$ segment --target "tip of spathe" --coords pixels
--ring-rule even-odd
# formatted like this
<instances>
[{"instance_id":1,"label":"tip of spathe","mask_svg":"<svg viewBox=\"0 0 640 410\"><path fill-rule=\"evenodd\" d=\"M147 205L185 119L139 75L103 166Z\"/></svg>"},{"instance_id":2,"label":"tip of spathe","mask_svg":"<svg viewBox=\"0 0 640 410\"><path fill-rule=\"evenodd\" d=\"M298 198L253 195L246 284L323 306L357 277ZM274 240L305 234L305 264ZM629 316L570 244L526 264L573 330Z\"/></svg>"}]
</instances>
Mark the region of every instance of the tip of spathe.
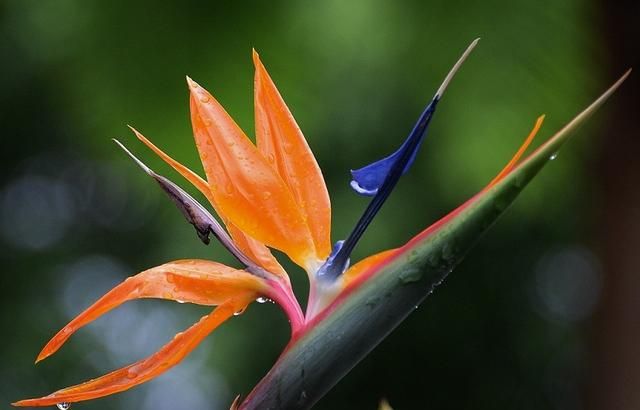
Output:
<instances>
[{"instance_id":1,"label":"tip of spathe","mask_svg":"<svg viewBox=\"0 0 640 410\"><path fill-rule=\"evenodd\" d=\"M141 169L149 175L153 176L154 172L148 167L132 153L118 140L114 138L112 140L138 165ZM135 129L134 132L136 132Z\"/></svg>"}]
</instances>

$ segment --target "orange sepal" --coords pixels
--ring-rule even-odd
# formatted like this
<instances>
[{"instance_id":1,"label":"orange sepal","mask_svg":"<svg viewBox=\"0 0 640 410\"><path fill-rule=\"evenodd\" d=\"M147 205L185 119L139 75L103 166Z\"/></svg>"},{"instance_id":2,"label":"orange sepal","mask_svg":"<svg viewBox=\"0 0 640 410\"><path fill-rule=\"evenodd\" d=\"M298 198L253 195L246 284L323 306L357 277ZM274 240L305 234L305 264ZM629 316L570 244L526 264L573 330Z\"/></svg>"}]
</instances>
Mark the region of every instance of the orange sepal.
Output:
<instances>
[{"instance_id":1,"label":"orange sepal","mask_svg":"<svg viewBox=\"0 0 640 410\"><path fill-rule=\"evenodd\" d=\"M534 126L525 140L516 153L512 158L507 164L486 187L485 190L490 188L499 182L510 173L517 164L519 160L525 152L528 147L531 143L539 130L544 120L545 115L540 115L542 116L538 117Z\"/></svg>"},{"instance_id":2,"label":"orange sepal","mask_svg":"<svg viewBox=\"0 0 640 410\"><path fill-rule=\"evenodd\" d=\"M164 161L191 183L204 195L211 204L216 212L221 218L229 233L240 250L248 257L257 264L270 272L288 279L287 275L285 271L272 254L270 250L262 243L245 234L220 213L216 204L214 198L207 182L194 172L174 159L159 148L134 128L130 127L140 141L142 142L160 157Z\"/></svg>"},{"instance_id":3,"label":"orange sepal","mask_svg":"<svg viewBox=\"0 0 640 410\"><path fill-rule=\"evenodd\" d=\"M317 256L324 261L331 251L330 237L331 219L330 200L323 176L315 158L294 118L261 61L257 52L253 50L253 58L255 69L254 92L254 102L257 146L259 150L276 170L292 192L296 201L307 221L312 234Z\"/></svg>"},{"instance_id":4,"label":"orange sepal","mask_svg":"<svg viewBox=\"0 0 640 410\"><path fill-rule=\"evenodd\" d=\"M227 230L237 246L243 253L260 266L269 272L277 275L283 278L289 284L289 279L288 275L284 269L273 255L270 249L262 243L246 234L236 226L226 219L223 219L227 228Z\"/></svg>"},{"instance_id":5,"label":"orange sepal","mask_svg":"<svg viewBox=\"0 0 640 410\"><path fill-rule=\"evenodd\" d=\"M208 185L206 181L193 171L174 159L159 148L138 131L131 126L128 126L140 141L142 142L165 162L169 165L182 176L190 182L210 201L210 194Z\"/></svg>"},{"instance_id":6,"label":"orange sepal","mask_svg":"<svg viewBox=\"0 0 640 410\"><path fill-rule=\"evenodd\" d=\"M60 390L41 398L22 400L12 404L15 406L48 406L63 402L70 403L98 398L124 391L158 376L177 364L193 350L208 335L217 327L235 313L245 308L252 299L245 297L237 297L229 300L222 304L211 313L185 331L176 335L173 340L164 346L157 352L147 358L103 376L81 384Z\"/></svg>"},{"instance_id":7,"label":"orange sepal","mask_svg":"<svg viewBox=\"0 0 640 410\"><path fill-rule=\"evenodd\" d=\"M368 270L382 263L389 257L395 253L399 249L392 249L384 251L371 255L355 264L345 271L342 277L344 287L346 287Z\"/></svg>"},{"instance_id":8,"label":"orange sepal","mask_svg":"<svg viewBox=\"0 0 640 410\"><path fill-rule=\"evenodd\" d=\"M217 101L203 88L188 78L190 92L191 118L196 144L207 176L207 180L220 215L230 221L245 233L267 245L285 252L292 260L303 267L308 265L315 257L313 242L306 220L300 211L291 192L282 179Z\"/></svg>"},{"instance_id":9,"label":"orange sepal","mask_svg":"<svg viewBox=\"0 0 640 410\"><path fill-rule=\"evenodd\" d=\"M62 329L50 340L37 357L36 363L46 358L56 352L74 332L125 302L130 300L144 298L159 298L210 306L220 304L233 297L242 296L250 296L254 298L267 290L267 285L264 280L244 271L238 270L215 262L203 260L180 260L161 265L142 272L137 275L130 277L110 291L74 319Z\"/></svg>"}]
</instances>

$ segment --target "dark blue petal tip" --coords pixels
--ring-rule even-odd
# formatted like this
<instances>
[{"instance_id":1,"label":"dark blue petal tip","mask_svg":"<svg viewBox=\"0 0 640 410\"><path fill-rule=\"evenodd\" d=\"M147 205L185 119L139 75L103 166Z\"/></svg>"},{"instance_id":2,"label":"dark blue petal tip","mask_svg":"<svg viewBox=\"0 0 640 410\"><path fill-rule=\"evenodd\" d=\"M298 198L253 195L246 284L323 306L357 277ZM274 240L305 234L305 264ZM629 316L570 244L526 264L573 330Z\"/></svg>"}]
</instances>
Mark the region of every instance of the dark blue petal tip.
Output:
<instances>
[{"instance_id":1,"label":"dark blue petal tip","mask_svg":"<svg viewBox=\"0 0 640 410\"><path fill-rule=\"evenodd\" d=\"M414 162L418 151L424 138L429 121L438 101L437 95L425 109L411 132L397 151L386 157L356 170L351 170L352 181L350 183L351 187L359 194L365 196L375 196L385 180L394 168L402 168L402 176L408 171ZM408 149L412 150L409 156L403 156L403 153Z\"/></svg>"}]
</instances>

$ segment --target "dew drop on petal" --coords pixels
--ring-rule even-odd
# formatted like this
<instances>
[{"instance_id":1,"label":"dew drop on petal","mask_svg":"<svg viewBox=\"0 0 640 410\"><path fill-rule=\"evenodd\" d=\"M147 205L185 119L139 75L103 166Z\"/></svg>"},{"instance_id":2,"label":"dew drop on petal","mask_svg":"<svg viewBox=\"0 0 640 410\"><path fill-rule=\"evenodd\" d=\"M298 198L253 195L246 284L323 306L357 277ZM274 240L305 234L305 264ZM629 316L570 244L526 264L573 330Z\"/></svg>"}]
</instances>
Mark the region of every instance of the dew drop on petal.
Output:
<instances>
[{"instance_id":1,"label":"dew drop on petal","mask_svg":"<svg viewBox=\"0 0 640 410\"><path fill-rule=\"evenodd\" d=\"M268 303L266 302L274 303L273 300L270 299L266 297L262 296L256 299L256 302L261 304Z\"/></svg>"},{"instance_id":2,"label":"dew drop on petal","mask_svg":"<svg viewBox=\"0 0 640 410\"><path fill-rule=\"evenodd\" d=\"M267 155L267 161L271 164L275 164L275 159L274 154L271 153Z\"/></svg>"},{"instance_id":3,"label":"dew drop on petal","mask_svg":"<svg viewBox=\"0 0 640 410\"><path fill-rule=\"evenodd\" d=\"M56 407L61 410L66 410L71 408L71 404L67 402L56 403Z\"/></svg>"},{"instance_id":4,"label":"dew drop on petal","mask_svg":"<svg viewBox=\"0 0 640 410\"><path fill-rule=\"evenodd\" d=\"M246 309L246 307L243 308L233 313L235 314L232 315L237 316L242 315Z\"/></svg>"}]
</instances>

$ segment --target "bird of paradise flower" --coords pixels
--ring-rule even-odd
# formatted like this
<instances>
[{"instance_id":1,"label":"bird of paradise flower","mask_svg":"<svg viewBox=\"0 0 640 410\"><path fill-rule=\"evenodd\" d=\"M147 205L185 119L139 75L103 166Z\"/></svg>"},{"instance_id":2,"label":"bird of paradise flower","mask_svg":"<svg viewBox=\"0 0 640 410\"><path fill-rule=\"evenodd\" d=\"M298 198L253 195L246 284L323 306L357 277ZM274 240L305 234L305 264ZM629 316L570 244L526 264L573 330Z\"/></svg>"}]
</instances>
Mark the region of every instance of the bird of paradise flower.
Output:
<instances>
[{"instance_id":1,"label":"bird of paradise flower","mask_svg":"<svg viewBox=\"0 0 640 410\"><path fill-rule=\"evenodd\" d=\"M55 353L74 332L126 301L142 298L157 298L217 307L213 311L149 357L98 378L37 398L18 401L15 406L57 406L67 409L70 403L93 399L124 391L158 376L177 364L218 326L255 300L271 299L284 309L291 326L291 341L277 365L264 380L269 381L284 374L277 366L287 362L287 352L317 330L318 325L365 284L412 251L427 238L433 238L483 200L508 189L507 183L524 175L527 180L516 182L518 192L532 176L524 174L528 168L542 167L540 158L557 150L572 129L604 101L627 76L629 71L600 98L524 161L519 161L541 126L545 116L538 117L533 128L513 157L489 184L473 197L399 248L377 253L350 267L351 252L403 174L409 170L425 137L427 128L449 83L478 41L474 40L455 64L421 115L408 137L395 153L353 172L351 186L358 194L373 197L349 237L330 246L331 207L328 192L320 169L299 127L257 54L253 52L255 70L254 97L256 145L254 145L213 96L189 77L191 119L196 145L207 178L201 177L169 156L135 129L130 128L140 140L193 185L205 196L222 221L222 225L199 203L174 183L150 169L116 141L144 171L156 180L195 228L201 240L207 244L211 234L242 264L243 268L233 268L213 261L192 259L173 261L144 271L125 280L70 322L49 341L37 357L36 363ZM280 250L306 271L310 282L309 299L304 313L292 289L288 275L268 248ZM302 401L282 407L308 408L342 376L338 374L315 393L303 391ZM260 408L260 402L269 409L269 394L265 392L262 381L241 408ZM429 285L429 292L454 266L452 261L441 271L446 271ZM389 332L382 327L379 338L365 345L371 348ZM411 271L406 282L419 282L421 278ZM391 330L407 314L397 313L398 318L388 326ZM361 358L354 356L352 366ZM504 205L493 217L504 211Z\"/></svg>"}]
</instances>

